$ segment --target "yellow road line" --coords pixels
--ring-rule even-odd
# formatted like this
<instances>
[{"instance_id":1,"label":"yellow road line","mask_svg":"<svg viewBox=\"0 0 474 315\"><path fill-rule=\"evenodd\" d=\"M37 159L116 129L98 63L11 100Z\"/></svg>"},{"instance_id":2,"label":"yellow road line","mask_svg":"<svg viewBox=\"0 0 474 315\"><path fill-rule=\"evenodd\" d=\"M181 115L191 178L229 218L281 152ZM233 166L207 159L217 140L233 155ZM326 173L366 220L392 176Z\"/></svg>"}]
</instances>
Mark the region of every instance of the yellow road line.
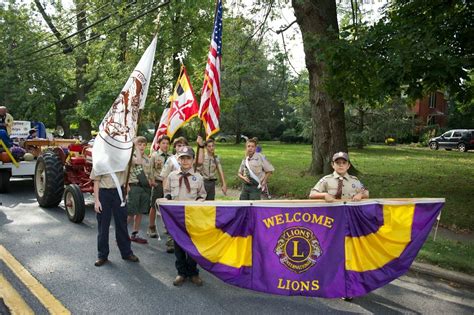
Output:
<instances>
[{"instance_id":1,"label":"yellow road line","mask_svg":"<svg viewBox=\"0 0 474 315\"><path fill-rule=\"evenodd\" d=\"M33 310L30 308L21 296L2 274L0 274L0 296L9 310L13 314L34 314Z\"/></svg>"},{"instance_id":2,"label":"yellow road line","mask_svg":"<svg viewBox=\"0 0 474 315\"><path fill-rule=\"evenodd\" d=\"M69 310L66 309L59 300L58 300L37 280L7 251L4 247L0 245L0 260L3 260L5 263L12 271L25 285L31 292L43 305L49 312L51 314L70 314Z\"/></svg>"}]
</instances>

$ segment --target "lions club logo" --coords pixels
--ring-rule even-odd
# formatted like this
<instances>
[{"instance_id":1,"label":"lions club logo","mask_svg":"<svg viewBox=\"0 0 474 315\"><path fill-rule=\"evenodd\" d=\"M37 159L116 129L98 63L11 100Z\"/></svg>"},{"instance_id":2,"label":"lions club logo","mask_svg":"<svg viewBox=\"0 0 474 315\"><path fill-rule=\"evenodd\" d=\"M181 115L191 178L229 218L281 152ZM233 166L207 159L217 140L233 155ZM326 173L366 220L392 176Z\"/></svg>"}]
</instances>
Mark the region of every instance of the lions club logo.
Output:
<instances>
[{"instance_id":1,"label":"lions club logo","mask_svg":"<svg viewBox=\"0 0 474 315\"><path fill-rule=\"evenodd\" d=\"M316 264L316 259L322 255L322 250L319 242L312 230L304 227L292 227L283 231L278 240L274 251L283 265L290 270L296 273L303 273Z\"/></svg>"}]
</instances>

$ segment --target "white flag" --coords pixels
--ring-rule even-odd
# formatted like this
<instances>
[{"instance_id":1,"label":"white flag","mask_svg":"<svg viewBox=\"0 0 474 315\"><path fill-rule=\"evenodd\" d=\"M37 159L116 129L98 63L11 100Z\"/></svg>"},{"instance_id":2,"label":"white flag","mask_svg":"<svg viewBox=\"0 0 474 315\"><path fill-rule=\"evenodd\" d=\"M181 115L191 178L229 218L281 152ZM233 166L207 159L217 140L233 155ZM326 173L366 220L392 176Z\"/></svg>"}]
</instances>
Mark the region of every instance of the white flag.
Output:
<instances>
[{"instance_id":1,"label":"white flag","mask_svg":"<svg viewBox=\"0 0 474 315\"><path fill-rule=\"evenodd\" d=\"M157 40L156 36L145 52L109 111L104 118L99 127L99 132L94 142L93 149L93 168L95 175L113 174L125 170L130 159L133 145L133 140L137 133L137 123L139 110L144 108L150 82Z\"/></svg>"}]
</instances>

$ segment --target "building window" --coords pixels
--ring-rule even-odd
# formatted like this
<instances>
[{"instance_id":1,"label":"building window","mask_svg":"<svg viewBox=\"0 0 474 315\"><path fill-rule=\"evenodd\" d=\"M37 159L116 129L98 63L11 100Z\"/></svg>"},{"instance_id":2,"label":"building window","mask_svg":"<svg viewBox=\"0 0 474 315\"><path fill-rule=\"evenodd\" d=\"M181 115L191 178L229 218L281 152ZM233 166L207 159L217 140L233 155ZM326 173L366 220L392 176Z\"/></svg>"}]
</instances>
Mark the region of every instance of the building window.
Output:
<instances>
[{"instance_id":1,"label":"building window","mask_svg":"<svg viewBox=\"0 0 474 315\"><path fill-rule=\"evenodd\" d=\"M432 92L431 94L430 92L429 103L429 108L436 108L436 92Z\"/></svg>"}]
</instances>

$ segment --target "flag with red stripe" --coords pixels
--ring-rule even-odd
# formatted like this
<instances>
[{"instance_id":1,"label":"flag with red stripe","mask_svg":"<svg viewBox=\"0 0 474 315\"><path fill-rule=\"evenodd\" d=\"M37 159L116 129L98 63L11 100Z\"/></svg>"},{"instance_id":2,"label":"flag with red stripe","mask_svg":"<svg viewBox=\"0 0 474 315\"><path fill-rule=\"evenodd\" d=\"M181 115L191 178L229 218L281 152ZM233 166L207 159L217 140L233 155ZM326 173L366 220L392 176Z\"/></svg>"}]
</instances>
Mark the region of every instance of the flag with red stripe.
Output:
<instances>
[{"instance_id":1,"label":"flag with red stripe","mask_svg":"<svg viewBox=\"0 0 474 315\"><path fill-rule=\"evenodd\" d=\"M196 99L185 67L182 64L180 74L174 90L173 94L170 98L171 102L171 106L169 111L168 118L167 134L171 139L180 127L181 127L198 114L198 104Z\"/></svg>"},{"instance_id":2,"label":"flag with red stripe","mask_svg":"<svg viewBox=\"0 0 474 315\"><path fill-rule=\"evenodd\" d=\"M214 25L205 73L203 87L201 93L201 99L199 111L199 116L205 126L206 138L208 138L219 131L220 103L220 86L221 82L220 77L221 53L222 43L222 1L219 0L217 4L216 13L214 21Z\"/></svg>"},{"instance_id":3,"label":"flag with red stripe","mask_svg":"<svg viewBox=\"0 0 474 315\"><path fill-rule=\"evenodd\" d=\"M160 119L160 122L157 129L153 140L152 145L153 150L157 151L159 148L159 141L161 137L167 134L168 124L169 112L170 108L165 108Z\"/></svg>"}]
</instances>

